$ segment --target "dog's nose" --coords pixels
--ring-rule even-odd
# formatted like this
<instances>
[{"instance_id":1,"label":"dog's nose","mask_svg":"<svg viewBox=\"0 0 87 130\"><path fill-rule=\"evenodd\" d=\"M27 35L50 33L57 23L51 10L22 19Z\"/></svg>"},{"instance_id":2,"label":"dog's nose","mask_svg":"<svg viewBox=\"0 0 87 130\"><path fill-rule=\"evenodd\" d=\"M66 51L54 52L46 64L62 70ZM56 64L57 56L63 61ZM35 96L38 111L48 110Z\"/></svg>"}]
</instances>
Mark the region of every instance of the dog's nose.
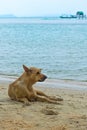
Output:
<instances>
[{"instance_id":1,"label":"dog's nose","mask_svg":"<svg viewBox=\"0 0 87 130\"><path fill-rule=\"evenodd\" d=\"M47 79L47 77L48 76L44 75L44 79Z\"/></svg>"},{"instance_id":2,"label":"dog's nose","mask_svg":"<svg viewBox=\"0 0 87 130\"><path fill-rule=\"evenodd\" d=\"M39 82L43 82L47 77L46 75L42 75L41 80L40 78Z\"/></svg>"}]
</instances>

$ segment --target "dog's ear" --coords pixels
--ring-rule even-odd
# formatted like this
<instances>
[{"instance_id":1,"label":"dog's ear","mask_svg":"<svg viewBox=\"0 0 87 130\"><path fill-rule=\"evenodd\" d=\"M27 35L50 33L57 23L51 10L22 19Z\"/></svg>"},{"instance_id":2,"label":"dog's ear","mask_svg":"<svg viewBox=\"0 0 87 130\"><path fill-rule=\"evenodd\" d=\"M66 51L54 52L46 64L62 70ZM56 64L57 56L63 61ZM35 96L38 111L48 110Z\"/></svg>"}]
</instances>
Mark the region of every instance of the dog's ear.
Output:
<instances>
[{"instance_id":1,"label":"dog's ear","mask_svg":"<svg viewBox=\"0 0 87 130\"><path fill-rule=\"evenodd\" d=\"M24 65L23 66L23 70L24 68L25 72L29 72L29 68Z\"/></svg>"}]
</instances>

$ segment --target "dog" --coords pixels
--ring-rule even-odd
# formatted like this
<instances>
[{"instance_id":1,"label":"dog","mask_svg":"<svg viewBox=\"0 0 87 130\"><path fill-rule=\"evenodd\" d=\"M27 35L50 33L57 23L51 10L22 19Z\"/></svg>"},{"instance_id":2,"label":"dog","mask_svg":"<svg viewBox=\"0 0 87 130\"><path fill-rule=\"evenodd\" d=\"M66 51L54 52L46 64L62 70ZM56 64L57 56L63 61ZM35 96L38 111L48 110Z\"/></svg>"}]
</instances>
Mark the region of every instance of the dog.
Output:
<instances>
[{"instance_id":1,"label":"dog","mask_svg":"<svg viewBox=\"0 0 87 130\"><path fill-rule=\"evenodd\" d=\"M19 101L25 103L23 104L29 105L31 101L36 101L47 102L57 104L57 103L59 104L58 100L59 101L63 101L62 100L61 98L56 99L58 98L54 98L49 96L42 92L38 90L34 89L32 85L36 83L37 82L43 82L47 77L47 76L41 73L41 69L40 69L33 67L28 68L27 66L23 65L24 72L19 78L9 85L8 92L9 97L13 100Z\"/></svg>"}]
</instances>

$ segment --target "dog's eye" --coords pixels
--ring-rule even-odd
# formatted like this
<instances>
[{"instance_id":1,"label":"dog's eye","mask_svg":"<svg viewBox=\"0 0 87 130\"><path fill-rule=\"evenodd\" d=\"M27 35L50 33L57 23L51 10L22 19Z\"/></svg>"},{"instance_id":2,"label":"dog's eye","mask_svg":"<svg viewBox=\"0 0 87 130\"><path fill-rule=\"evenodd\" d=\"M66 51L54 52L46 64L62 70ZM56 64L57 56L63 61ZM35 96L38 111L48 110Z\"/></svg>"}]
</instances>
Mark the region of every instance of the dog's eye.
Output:
<instances>
[{"instance_id":1,"label":"dog's eye","mask_svg":"<svg viewBox=\"0 0 87 130\"><path fill-rule=\"evenodd\" d=\"M37 75L41 73L39 72L36 73Z\"/></svg>"}]
</instances>

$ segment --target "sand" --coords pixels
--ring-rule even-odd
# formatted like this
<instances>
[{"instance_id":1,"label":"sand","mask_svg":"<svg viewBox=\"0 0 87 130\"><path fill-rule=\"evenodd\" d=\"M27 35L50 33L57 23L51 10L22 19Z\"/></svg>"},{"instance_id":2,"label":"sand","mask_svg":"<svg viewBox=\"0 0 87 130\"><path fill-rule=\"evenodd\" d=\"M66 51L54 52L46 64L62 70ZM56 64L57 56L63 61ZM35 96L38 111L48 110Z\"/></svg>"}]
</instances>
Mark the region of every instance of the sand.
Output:
<instances>
[{"instance_id":1,"label":"sand","mask_svg":"<svg viewBox=\"0 0 87 130\"><path fill-rule=\"evenodd\" d=\"M65 81L67 82L62 82L62 86L61 84L60 86L61 82L60 80L57 85L61 87L55 88L57 87L50 87L53 82L51 81L52 82L48 81L45 87L45 83L40 84L36 84L35 87L49 95L63 98L64 99L61 103L63 104L59 105L57 104L53 104L42 102L32 102L30 106L24 106L23 103L19 102L13 101L8 97L8 92L7 94L9 82L1 82L0 87L0 130L87 130L87 89L84 89L85 87L86 88L87 83L81 83L71 82ZM80 86L80 87L76 89L72 87L66 87L66 86L70 86L68 85ZM82 90L81 87L83 88Z\"/></svg>"}]
</instances>

